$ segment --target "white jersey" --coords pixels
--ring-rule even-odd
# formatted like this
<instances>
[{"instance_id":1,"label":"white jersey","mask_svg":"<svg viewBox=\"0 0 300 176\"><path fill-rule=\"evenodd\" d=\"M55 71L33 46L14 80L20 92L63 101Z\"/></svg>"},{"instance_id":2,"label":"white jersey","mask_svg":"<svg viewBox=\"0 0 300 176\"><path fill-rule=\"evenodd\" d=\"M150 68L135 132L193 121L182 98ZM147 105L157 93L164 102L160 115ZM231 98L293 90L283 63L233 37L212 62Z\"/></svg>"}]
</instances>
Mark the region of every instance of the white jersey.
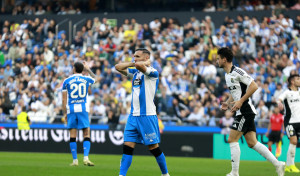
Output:
<instances>
[{"instance_id":1,"label":"white jersey","mask_svg":"<svg viewBox=\"0 0 300 176\"><path fill-rule=\"evenodd\" d=\"M300 91L295 91L288 89L287 89L277 98L283 102L284 102L285 110L285 118L284 120L285 124L290 123L300 123Z\"/></svg>"},{"instance_id":2,"label":"white jersey","mask_svg":"<svg viewBox=\"0 0 300 176\"><path fill-rule=\"evenodd\" d=\"M136 116L147 115L156 115L156 107L154 103L154 97L158 86L159 80L158 78L159 74L157 70L152 67L147 67L147 69L145 73L143 73L136 69L127 69L127 73L128 77L133 78L132 83L132 97L131 110L130 115Z\"/></svg>"},{"instance_id":3,"label":"white jersey","mask_svg":"<svg viewBox=\"0 0 300 176\"><path fill-rule=\"evenodd\" d=\"M253 79L253 78L248 75L245 71L240 68L236 67L237 66L232 66L230 73L227 74L226 72L225 76L226 84L229 89L234 101L237 101L241 99L241 98L246 92L250 84L252 83ZM236 115L243 115L256 114L256 110L250 98L244 102L240 109L236 111Z\"/></svg>"}]
</instances>

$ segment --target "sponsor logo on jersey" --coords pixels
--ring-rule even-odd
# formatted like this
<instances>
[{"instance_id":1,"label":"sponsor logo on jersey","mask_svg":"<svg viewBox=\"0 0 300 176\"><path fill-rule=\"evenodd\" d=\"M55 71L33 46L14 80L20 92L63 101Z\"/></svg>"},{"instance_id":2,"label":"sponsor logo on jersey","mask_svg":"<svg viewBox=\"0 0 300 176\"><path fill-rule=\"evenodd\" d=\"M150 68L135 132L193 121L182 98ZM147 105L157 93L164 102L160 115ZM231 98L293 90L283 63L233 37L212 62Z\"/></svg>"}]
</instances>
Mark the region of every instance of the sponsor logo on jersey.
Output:
<instances>
[{"instance_id":1,"label":"sponsor logo on jersey","mask_svg":"<svg viewBox=\"0 0 300 176\"><path fill-rule=\"evenodd\" d=\"M236 90L237 89L236 86L231 86L230 85L229 90Z\"/></svg>"},{"instance_id":2,"label":"sponsor logo on jersey","mask_svg":"<svg viewBox=\"0 0 300 176\"><path fill-rule=\"evenodd\" d=\"M141 85L141 80L139 79L135 79L133 83L134 87L135 86Z\"/></svg>"}]
</instances>

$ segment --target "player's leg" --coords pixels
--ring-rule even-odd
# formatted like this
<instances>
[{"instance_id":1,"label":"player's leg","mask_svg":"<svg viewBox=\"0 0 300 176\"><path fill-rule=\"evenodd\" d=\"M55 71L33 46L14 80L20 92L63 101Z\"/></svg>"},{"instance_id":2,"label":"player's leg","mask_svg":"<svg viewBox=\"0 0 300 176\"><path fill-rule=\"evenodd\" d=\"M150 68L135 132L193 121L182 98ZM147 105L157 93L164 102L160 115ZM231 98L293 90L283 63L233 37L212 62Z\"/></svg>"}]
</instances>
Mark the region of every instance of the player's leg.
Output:
<instances>
[{"instance_id":1,"label":"player's leg","mask_svg":"<svg viewBox=\"0 0 300 176\"><path fill-rule=\"evenodd\" d=\"M268 148L270 152L272 152L272 148L273 142L269 140L267 144L268 144Z\"/></svg>"},{"instance_id":2,"label":"player's leg","mask_svg":"<svg viewBox=\"0 0 300 176\"><path fill-rule=\"evenodd\" d=\"M76 113L78 121L78 129L82 129L83 131L84 142L83 143L84 158L83 161L84 165L89 166L94 166L94 162L93 164L89 159L89 154L91 145L90 138L90 129L89 116L88 112L78 112L80 113Z\"/></svg>"},{"instance_id":3,"label":"player's leg","mask_svg":"<svg viewBox=\"0 0 300 176\"><path fill-rule=\"evenodd\" d=\"M148 145L148 148L149 150L153 155L155 157L158 164L162 173L162 176L169 176L166 162L165 156L164 154L159 147L159 145L157 144L151 144L153 145Z\"/></svg>"},{"instance_id":4,"label":"player's leg","mask_svg":"<svg viewBox=\"0 0 300 176\"><path fill-rule=\"evenodd\" d=\"M254 131L249 131L244 135L248 145L248 147L252 148L269 161L276 167L277 172L279 176L283 176L284 175L284 171L285 163L283 162L278 161L275 157L268 149L266 146L257 141L256 136L256 132Z\"/></svg>"},{"instance_id":5,"label":"player's leg","mask_svg":"<svg viewBox=\"0 0 300 176\"><path fill-rule=\"evenodd\" d=\"M128 170L132 162L134 148L137 142L138 143L142 143L142 141L140 136L138 133L136 126L137 126L136 121L137 117L138 118L140 117L129 116L128 118L124 132L124 138L123 153L120 166L120 171L119 175L122 176L126 176Z\"/></svg>"},{"instance_id":6,"label":"player's leg","mask_svg":"<svg viewBox=\"0 0 300 176\"><path fill-rule=\"evenodd\" d=\"M280 164L278 160L275 157L268 149L266 146L257 141L256 134L257 133L253 131L249 131L244 135L247 142L248 146L249 147L253 149L259 153L269 161L275 166L278 166Z\"/></svg>"},{"instance_id":7,"label":"player's leg","mask_svg":"<svg viewBox=\"0 0 300 176\"><path fill-rule=\"evenodd\" d=\"M128 170L131 165L133 156L133 153L136 143L132 142L124 142L123 149L123 153L120 166L120 171L119 175L122 176L126 176Z\"/></svg>"},{"instance_id":8,"label":"player's leg","mask_svg":"<svg viewBox=\"0 0 300 176\"><path fill-rule=\"evenodd\" d=\"M76 144L77 131L78 125L77 124L76 115L73 113L69 114L67 114L67 128L69 129L70 133L70 149L72 154L73 160L73 164L72 162L71 166L78 166L77 151L77 142Z\"/></svg>"},{"instance_id":9,"label":"player's leg","mask_svg":"<svg viewBox=\"0 0 300 176\"><path fill-rule=\"evenodd\" d=\"M71 163L71 166L78 166L77 150L76 135L77 137L77 129L71 129L69 130L70 132L70 148L72 155L73 159L73 163Z\"/></svg>"},{"instance_id":10,"label":"player's leg","mask_svg":"<svg viewBox=\"0 0 300 176\"><path fill-rule=\"evenodd\" d=\"M295 165L295 158L296 148L298 140L297 136L291 136L290 138L290 142L287 154L287 158L286 165L287 163L286 171L291 172L299 173L300 172L298 168Z\"/></svg>"},{"instance_id":11,"label":"player's leg","mask_svg":"<svg viewBox=\"0 0 300 176\"><path fill-rule=\"evenodd\" d=\"M240 155L240 149L239 144L238 142L243 133L240 131L234 130L236 129L231 129L229 135L228 142L230 146L231 157L232 171L228 174L226 175L233 176L238 176L239 174Z\"/></svg>"},{"instance_id":12,"label":"player's leg","mask_svg":"<svg viewBox=\"0 0 300 176\"><path fill-rule=\"evenodd\" d=\"M163 176L169 176L168 171L165 156L164 154L159 147L158 143L160 143L160 134L158 122L158 119L156 115L151 115L149 116L141 116L138 120L137 122L139 127L138 130L140 134L143 138L144 144L147 145L149 150L153 155L155 157Z\"/></svg>"},{"instance_id":13,"label":"player's leg","mask_svg":"<svg viewBox=\"0 0 300 176\"><path fill-rule=\"evenodd\" d=\"M84 136L83 146L84 156L83 161L84 165L89 166L94 166L94 163L90 161L88 156L89 156L90 149L91 145L90 136L90 128L84 128L83 131L83 138Z\"/></svg>"}]
</instances>

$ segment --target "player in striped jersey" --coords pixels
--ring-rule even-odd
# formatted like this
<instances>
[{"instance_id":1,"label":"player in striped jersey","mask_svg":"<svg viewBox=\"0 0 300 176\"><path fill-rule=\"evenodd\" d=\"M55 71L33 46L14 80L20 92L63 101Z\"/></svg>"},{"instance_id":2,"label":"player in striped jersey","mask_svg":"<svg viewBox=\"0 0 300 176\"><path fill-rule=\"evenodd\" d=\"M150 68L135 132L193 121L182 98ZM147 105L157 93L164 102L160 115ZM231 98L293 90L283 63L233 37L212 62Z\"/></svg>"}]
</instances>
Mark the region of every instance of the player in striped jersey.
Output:
<instances>
[{"instance_id":1,"label":"player in striped jersey","mask_svg":"<svg viewBox=\"0 0 300 176\"><path fill-rule=\"evenodd\" d=\"M239 176L240 151L240 147L238 142L243 134L245 138L249 147L255 150L269 161L274 165L279 176L283 176L284 174L285 163L277 160L274 155L270 152L266 146L257 141L256 136L256 130L254 120L255 115L256 111L249 97L256 91L258 87L254 80L243 70L240 68L233 66L232 62L233 56L232 51L228 48L219 48L218 53L218 63L219 67L223 68L226 73L225 76L226 84L230 91L231 96L227 101L222 103L221 110L227 110L230 106L231 103L233 106L230 111L235 113L234 121L229 135L228 142L230 145L232 166L232 170L227 176Z\"/></svg>"},{"instance_id":2,"label":"player in striped jersey","mask_svg":"<svg viewBox=\"0 0 300 176\"><path fill-rule=\"evenodd\" d=\"M89 86L95 83L95 74L91 71L86 63L76 62L74 65L73 70L74 74L68 78L64 80L63 85L63 112L67 122L67 127L70 132L70 147L73 159L73 163L71 163L71 166L78 166L76 136L77 138L77 129L82 129L83 131L84 140L83 144L84 158L83 163L87 166L94 166L94 164L89 160L88 156L90 149L90 127L88 114L89 110L87 103L88 90ZM82 74L83 70L87 71L91 76L83 76Z\"/></svg>"},{"instance_id":3,"label":"player in striped jersey","mask_svg":"<svg viewBox=\"0 0 300 176\"><path fill-rule=\"evenodd\" d=\"M160 135L158 123L158 119L156 113L156 108L154 104L154 98L158 85L158 81L159 74L157 70L150 66L151 63L150 58L150 52L146 49L137 49L134 54L135 63L128 62L122 63L117 64L115 67L120 73L133 79L132 82L132 96L131 111L125 128L124 135L124 139L123 154L121 162L120 171L119 176L126 176L128 170L130 166L132 161L132 157L133 153L136 143L142 143L147 146L150 151L156 158L156 160L161 170L163 176L169 176L167 167L165 157L159 147L158 143L160 143ZM133 69L128 67L136 67Z\"/></svg>"},{"instance_id":4,"label":"player in striped jersey","mask_svg":"<svg viewBox=\"0 0 300 176\"><path fill-rule=\"evenodd\" d=\"M293 74L289 76L288 81L289 85L289 89L285 90L278 98L277 102L281 111L283 108L283 104L284 102L285 112L284 124L286 131L287 135L289 138L290 142L287 154L287 159L286 163L287 163L286 171L289 172L299 173L300 172L298 168L296 167L294 162L295 158L296 149L298 141L300 134L300 115L299 117L300 111L300 93L299 89L300 85L300 76L297 74Z\"/></svg>"}]
</instances>

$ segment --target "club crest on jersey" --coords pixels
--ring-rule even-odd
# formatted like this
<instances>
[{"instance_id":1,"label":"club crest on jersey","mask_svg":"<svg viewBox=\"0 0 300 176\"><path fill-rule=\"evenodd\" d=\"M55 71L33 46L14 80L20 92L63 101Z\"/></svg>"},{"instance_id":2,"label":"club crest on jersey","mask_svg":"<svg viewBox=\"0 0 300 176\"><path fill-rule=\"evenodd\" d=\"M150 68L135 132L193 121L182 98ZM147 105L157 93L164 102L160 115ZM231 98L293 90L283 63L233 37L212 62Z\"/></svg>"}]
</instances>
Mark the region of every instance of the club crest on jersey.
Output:
<instances>
[{"instance_id":1,"label":"club crest on jersey","mask_svg":"<svg viewBox=\"0 0 300 176\"><path fill-rule=\"evenodd\" d=\"M231 83L234 83L234 79L232 77L231 79Z\"/></svg>"}]
</instances>

